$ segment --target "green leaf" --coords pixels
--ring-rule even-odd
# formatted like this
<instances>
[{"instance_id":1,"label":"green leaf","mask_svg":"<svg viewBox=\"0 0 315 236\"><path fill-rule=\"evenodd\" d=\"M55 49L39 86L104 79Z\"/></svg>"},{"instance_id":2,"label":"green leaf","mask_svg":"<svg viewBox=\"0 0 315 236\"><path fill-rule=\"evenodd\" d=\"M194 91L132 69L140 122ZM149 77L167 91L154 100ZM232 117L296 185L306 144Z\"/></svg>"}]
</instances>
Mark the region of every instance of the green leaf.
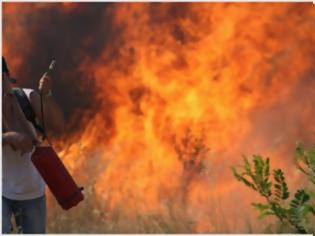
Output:
<instances>
[{"instance_id":1,"label":"green leaf","mask_svg":"<svg viewBox=\"0 0 315 236\"><path fill-rule=\"evenodd\" d=\"M265 218L266 216L271 215L275 215L275 213L271 211L266 211L262 213L261 213L258 218L260 220Z\"/></svg>"},{"instance_id":2,"label":"green leaf","mask_svg":"<svg viewBox=\"0 0 315 236\"><path fill-rule=\"evenodd\" d=\"M270 209L270 205L268 204L254 203L250 204L253 206L257 209L261 211L263 211L269 209Z\"/></svg>"},{"instance_id":3,"label":"green leaf","mask_svg":"<svg viewBox=\"0 0 315 236\"><path fill-rule=\"evenodd\" d=\"M296 149L296 165L298 169L308 177L311 182L315 185L315 146L314 146L307 151L304 150L301 144L297 144ZM304 164L303 167L299 164L302 162Z\"/></svg>"},{"instance_id":4,"label":"green leaf","mask_svg":"<svg viewBox=\"0 0 315 236\"><path fill-rule=\"evenodd\" d=\"M286 219L287 211L285 208L281 207L282 206L278 203L276 202L272 202L270 203L272 211L274 212L277 217L278 215L278 218L282 221L285 217Z\"/></svg>"},{"instance_id":5,"label":"green leaf","mask_svg":"<svg viewBox=\"0 0 315 236\"><path fill-rule=\"evenodd\" d=\"M306 204L304 205L305 209L305 214L312 213L314 216L315 214L315 205L310 204Z\"/></svg>"},{"instance_id":6,"label":"green leaf","mask_svg":"<svg viewBox=\"0 0 315 236\"><path fill-rule=\"evenodd\" d=\"M310 197L315 198L315 192L311 191L309 191L307 192Z\"/></svg>"},{"instance_id":7,"label":"green leaf","mask_svg":"<svg viewBox=\"0 0 315 236\"><path fill-rule=\"evenodd\" d=\"M274 170L274 178L276 183L274 185L275 191L275 195L277 199L278 200L282 199L283 200L287 199L289 197L289 193L287 183L286 183L283 171L281 169L278 169Z\"/></svg>"},{"instance_id":8,"label":"green leaf","mask_svg":"<svg viewBox=\"0 0 315 236\"><path fill-rule=\"evenodd\" d=\"M299 141L296 145L295 153L296 153L297 158L300 158L304 156L304 149L301 143Z\"/></svg>"},{"instance_id":9,"label":"green leaf","mask_svg":"<svg viewBox=\"0 0 315 236\"><path fill-rule=\"evenodd\" d=\"M305 203L309 201L310 197L305 191L304 189L299 189L301 190L297 190L297 192L295 194L294 198L290 203L291 208L294 209L295 207L295 209L300 207Z\"/></svg>"},{"instance_id":10,"label":"green leaf","mask_svg":"<svg viewBox=\"0 0 315 236\"><path fill-rule=\"evenodd\" d=\"M255 190L257 190L254 184L249 181L237 172L235 168L234 167L230 168L232 169L233 174L238 181L242 182L247 186Z\"/></svg>"},{"instance_id":11,"label":"green leaf","mask_svg":"<svg viewBox=\"0 0 315 236\"><path fill-rule=\"evenodd\" d=\"M252 176L252 173L250 164L247 158L245 157L247 156L243 156L244 164L244 168L247 174L250 174L248 175Z\"/></svg>"},{"instance_id":12,"label":"green leaf","mask_svg":"<svg viewBox=\"0 0 315 236\"><path fill-rule=\"evenodd\" d=\"M256 180L257 180L258 184L263 181L263 175L264 163L261 157L261 156L254 155L254 161L253 159L254 164Z\"/></svg>"},{"instance_id":13,"label":"green leaf","mask_svg":"<svg viewBox=\"0 0 315 236\"><path fill-rule=\"evenodd\" d=\"M263 219L265 217L269 215L275 215L275 213L269 209L271 209L271 208L270 204L254 203L250 204L255 208L259 210L260 213L259 218L259 219Z\"/></svg>"},{"instance_id":14,"label":"green leaf","mask_svg":"<svg viewBox=\"0 0 315 236\"><path fill-rule=\"evenodd\" d=\"M267 158L264 166L264 181L268 181L270 174L270 160L271 159Z\"/></svg>"}]
</instances>

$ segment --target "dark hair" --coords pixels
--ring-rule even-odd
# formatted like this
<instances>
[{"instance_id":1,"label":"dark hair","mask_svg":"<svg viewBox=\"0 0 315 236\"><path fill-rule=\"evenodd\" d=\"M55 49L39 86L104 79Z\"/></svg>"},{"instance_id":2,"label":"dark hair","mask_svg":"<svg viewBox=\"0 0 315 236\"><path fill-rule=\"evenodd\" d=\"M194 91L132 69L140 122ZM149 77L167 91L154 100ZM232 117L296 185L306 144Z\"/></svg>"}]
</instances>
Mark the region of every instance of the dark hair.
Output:
<instances>
[{"instance_id":1,"label":"dark hair","mask_svg":"<svg viewBox=\"0 0 315 236\"><path fill-rule=\"evenodd\" d=\"M2 73L5 73L9 74L9 70L4 57L2 57Z\"/></svg>"}]
</instances>

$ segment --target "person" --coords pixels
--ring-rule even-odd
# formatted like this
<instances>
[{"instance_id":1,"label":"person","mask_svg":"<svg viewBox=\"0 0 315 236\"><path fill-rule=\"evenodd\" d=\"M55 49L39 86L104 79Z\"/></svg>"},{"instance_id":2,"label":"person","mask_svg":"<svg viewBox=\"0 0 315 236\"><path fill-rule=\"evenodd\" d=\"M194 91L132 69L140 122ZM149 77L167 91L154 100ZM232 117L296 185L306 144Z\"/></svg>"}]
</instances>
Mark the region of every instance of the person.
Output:
<instances>
[{"instance_id":1,"label":"person","mask_svg":"<svg viewBox=\"0 0 315 236\"><path fill-rule=\"evenodd\" d=\"M2 124L3 129L2 132L3 149L2 158L2 233L10 233L13 229L11 222L12 215L14 215L16 225L18 233L45 233L46 223L45 183L31 161L31 157L36 145L40 144L40 138L31 122L27 120L17 100L12 91L14 80L10 75L5 59L2 57L2 99L3 103ZM38 89L42 93L45 124L48 129L62 132L64 125L64 118L62 112L55 102L51 93L52 81L50 77L45 74L40 80ZM40 96L34 89L23 89L38 120L42 123L41 116L41 103Z\"/></svg>"}]
</instances>

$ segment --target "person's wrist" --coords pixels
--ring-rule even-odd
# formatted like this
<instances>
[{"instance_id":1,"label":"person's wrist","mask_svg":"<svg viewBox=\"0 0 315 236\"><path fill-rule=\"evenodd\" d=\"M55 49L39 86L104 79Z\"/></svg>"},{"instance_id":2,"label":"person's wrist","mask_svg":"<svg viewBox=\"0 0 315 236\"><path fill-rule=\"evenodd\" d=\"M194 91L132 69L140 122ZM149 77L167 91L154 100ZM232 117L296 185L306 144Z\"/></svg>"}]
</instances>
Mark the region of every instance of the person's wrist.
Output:
<instances>
[{"instance_id":1,"label":"person's wrist","mask_svg":"<svg viewBox=\"0 0 315 236\"><path fill-rule=\"evenodd\" d=\"M48 98L52 96L52 92L50 88L49 90L42 93L45 98Z\"/></svg>"}]
</instances>

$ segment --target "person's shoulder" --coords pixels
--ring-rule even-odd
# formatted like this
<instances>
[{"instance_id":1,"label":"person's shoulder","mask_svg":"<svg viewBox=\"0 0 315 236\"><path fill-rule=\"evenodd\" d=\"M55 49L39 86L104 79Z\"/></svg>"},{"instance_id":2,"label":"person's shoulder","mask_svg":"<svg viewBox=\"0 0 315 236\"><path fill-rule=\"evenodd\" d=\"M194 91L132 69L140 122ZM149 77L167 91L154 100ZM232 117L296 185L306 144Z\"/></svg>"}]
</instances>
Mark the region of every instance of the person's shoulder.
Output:
<instances>
[{"instance_id":1,"label":"person's shoulder","mask_svg":"<svg viewBox=\"0 0 315 236\"><path fill-rule=\"evenodd\" d=\"M31 94L32 96L35 92L35 90L30 88L22 88L24 92L29 100L31 99Z\"/></svg>"},{"instance_id":2,"label":"person's shoulder","mask_svg":"<svg viewBox=\"0 0 315 236\"><path fill-rule=\"evenodd\" d=\"M34 89L28 88L22 88L25 93L30 93L36 91Z\"/></svg>"}]
</instances>

